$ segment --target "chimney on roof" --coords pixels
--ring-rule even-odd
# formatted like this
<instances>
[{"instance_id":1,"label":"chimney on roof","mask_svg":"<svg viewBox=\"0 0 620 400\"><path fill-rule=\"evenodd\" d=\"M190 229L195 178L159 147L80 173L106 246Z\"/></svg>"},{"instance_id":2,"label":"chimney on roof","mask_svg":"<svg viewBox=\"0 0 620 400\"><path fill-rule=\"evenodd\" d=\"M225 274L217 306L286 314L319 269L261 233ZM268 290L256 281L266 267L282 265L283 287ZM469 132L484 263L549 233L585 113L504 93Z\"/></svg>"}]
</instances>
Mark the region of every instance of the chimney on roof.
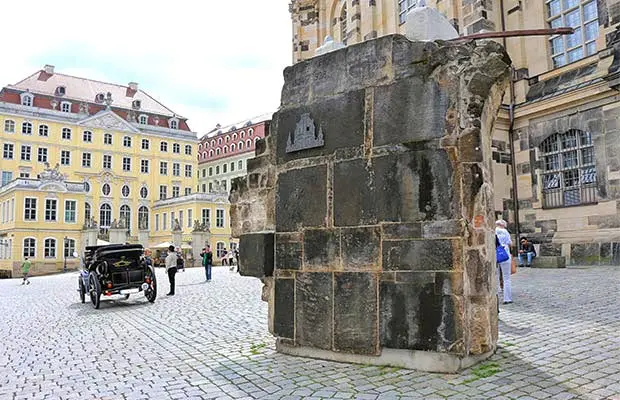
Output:
<instances>
[{"instance_id":1,"label":"chimney on roof","mask_svg":"<svg viewBox=\"0 0 620 400\"><path fill-rule=\"evenodd\" d=\"M56 68L52 65L46 64L44 67L44 71L48 74L54 74L54 68Z\"/></svg>"},{"instance_id":2,"label":"chimney on roof","mask_svg":"<svg viewBox=\"0 0 620 400\"><path fill-rule=\"evenodd\" d=\"M134 82L129 82L128 85L129 89L134 90L132 91L137 91L138 89L138 83Z\"/></svg>"}]
</instances>

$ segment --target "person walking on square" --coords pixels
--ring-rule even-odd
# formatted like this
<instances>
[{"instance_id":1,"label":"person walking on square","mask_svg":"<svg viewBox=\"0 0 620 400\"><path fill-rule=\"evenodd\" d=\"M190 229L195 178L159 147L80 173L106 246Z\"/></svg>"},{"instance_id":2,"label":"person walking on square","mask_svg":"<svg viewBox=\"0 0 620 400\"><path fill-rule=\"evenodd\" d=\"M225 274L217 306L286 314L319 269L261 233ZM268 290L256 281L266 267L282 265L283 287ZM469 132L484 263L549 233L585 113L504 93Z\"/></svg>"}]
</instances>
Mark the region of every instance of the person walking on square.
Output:
<instances>
[{"instance_id":1,"label":"person walking on square","mask_svg":"<svg viewBox=\"0 0 620 400\"><path fill-rule=\"evenodd\" d=\"M202 249L202 251L200 255L202 258L202 264L205 268L206 278L206 282L210 282L211 281L211 277L213 260L213 255L212 253L209 245L206 246L206 247Z\"/></svg>"},{"instance_id":2,"label":"person walking on square","mask_svg":"<svg viewBox=\"0 0 620 400\"><path fill-rule=\"evenodd\" d=\"M177 256L174 245L170 245L168 249L168 254L165 260L165 267L168 275L170 286L170 290L167 296L171 296L175 295L175 276L177 272Z\"/></svg>"},{"instance_id":3,"label":"person walking on square","mask_svg":"<svg viewBox=\"0 0 620 400\"><path fill-rule=\"evenodd\" d=\"M512 256L510 250L512 243L510 234L506 228L507 224L505 220L497 220L495 234L496 234L497 242L505 249L509 256L508 260L497 264L498 290L498 294L502 283L503 283L503 304L508 304L512 303L511 278Z\"/></svg>"},{"instance_id":4,"label":"person walking on square","mask_svg":"<svg viewBox=\"0 0 620 400\"><path fill-rule=\"evenodd\" d=\"M224 248L221 253L222 254L221 259L222 266L228 265L227 264L227 259L228 261L227 255L228 251Z\"/></svg>"},{"instance_id":5,"label":"person walking on square","mask_svg":"<svg viewBox=\"0 0 620 400\"><path fill-rule=\"evenodd\" d=\"M26 284L27 285L31 284L28 278L29 271L31 267L31 263L28 257L25 257L24 261L22 264L22 270L23 278L22 285Z\"/></svg>"},{"instance_id":6,"label":"person walking on square","mask_svg":"<svg viewBox=\"0 0 620 400\"><path fill-rule=\"evenodd\" d=\"M522 237L520 241L521 247L520 247L518 256L519 266L522 267L524 266L524 257L527 261L526 266L531 268L532 263L532 259L536 257L536 251L532 243L528 241L527 237Z\"/></svg>"},{"instance_id":7,"label":"person walking on square","mask_svg":"<svg viewBox=\"0 0 620 400\"><path fill-rule=\"evenodd\" d=\"M184 261L183 255L180 248L178 246L175 250L175 251L177 255L177 271L181 271L185 272Z\"/></svg>"}]
</instances>

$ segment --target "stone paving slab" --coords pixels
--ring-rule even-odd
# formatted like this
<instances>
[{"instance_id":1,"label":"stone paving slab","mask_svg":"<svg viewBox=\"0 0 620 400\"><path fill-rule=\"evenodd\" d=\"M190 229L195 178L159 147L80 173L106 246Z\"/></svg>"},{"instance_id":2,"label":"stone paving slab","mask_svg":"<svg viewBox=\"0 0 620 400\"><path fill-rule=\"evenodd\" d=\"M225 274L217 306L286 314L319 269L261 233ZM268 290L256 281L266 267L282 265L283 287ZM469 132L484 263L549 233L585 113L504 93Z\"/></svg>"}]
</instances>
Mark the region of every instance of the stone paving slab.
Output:
<instances>
[{"instance_id":1,"label":"stone paving slab","mask_svg":"<svg viewBox=\"0 0 620 400\"><path fill-rule=\"evenodd\" d=\"M240 277L224 268L214 269L214 282L202 283L204 272L198 268L177 274L177 296L161 296L151 305L139 294L126 301L104 301L99 311L79 302L76 273L33 278L30 286L21 286L19 280L0 280L0 399L321 399L620 399L620 266L555 270L520 269L513 277L515 303L501 308L499 350L489 361L457 375L432 374L395 368L344 364L286 356L274 352L274 340L267 331L266 304L260 301L261 284L257 279ZM158 271L161 293L166 293L167 283L163 271Z\"/></svg>"}]
</instances>

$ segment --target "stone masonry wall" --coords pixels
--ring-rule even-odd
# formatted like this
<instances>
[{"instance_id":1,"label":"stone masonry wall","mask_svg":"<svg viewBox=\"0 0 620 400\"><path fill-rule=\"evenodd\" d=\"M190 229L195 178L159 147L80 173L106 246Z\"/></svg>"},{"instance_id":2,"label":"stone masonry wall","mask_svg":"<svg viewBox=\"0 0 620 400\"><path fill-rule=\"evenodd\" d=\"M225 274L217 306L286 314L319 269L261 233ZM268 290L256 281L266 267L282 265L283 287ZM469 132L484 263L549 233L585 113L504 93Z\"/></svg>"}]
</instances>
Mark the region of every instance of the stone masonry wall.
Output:
<instances>
[{"instance_id":1,"label":"stone masonry wall","mask_svg":"<svg viewBox=\"0 0 620 400\"><path fill-rule=\"evenodd\" d=\"M507 78L509 59L501 47L492 41L461 44L411 42L398 34L369 41L296 64L286 69L281 108L274 116L271 130L255 160L248 164L248 178L235 181L232 196L233 235L241 235L241 274L262 278L266 284L264 296L270 303L270 329L279 339L279 350L291 352L296 348L316 349L316 356L337 359L339 354L365 355L379 359L391 349L403 350L409 358L417 350L464 360L471 356L492 354L497 340L497 308L495 292L491 132ZM287 153L289 134L299 131L304 116L311 118L313 127L324 135L323 146ZM444 366L427 366L422 369L453 370ZM402 366L419 366L404 360Z\"/></svg>"}]
</instances>

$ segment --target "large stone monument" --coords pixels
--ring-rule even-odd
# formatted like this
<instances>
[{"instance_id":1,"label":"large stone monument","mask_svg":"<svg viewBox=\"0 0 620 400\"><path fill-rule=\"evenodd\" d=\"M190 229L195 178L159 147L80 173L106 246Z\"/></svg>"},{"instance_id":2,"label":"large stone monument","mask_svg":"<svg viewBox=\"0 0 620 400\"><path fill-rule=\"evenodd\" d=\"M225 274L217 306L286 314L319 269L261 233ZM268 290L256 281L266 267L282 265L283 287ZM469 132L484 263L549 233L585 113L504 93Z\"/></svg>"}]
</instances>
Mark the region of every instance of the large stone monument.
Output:
<instances>
[{"instance_id":1,"label":"large stone monument","mask_svg":"<svg viewBox=\"0 0 620 400\"><path fill-rule=\"evenodd\" d=\"M257 145L256 158L247 161L248 177L235 180L230 198L233 235L240 237L240 274L264 280L263 298L269 302L269 329L277 338L277 349L285 353L333 360L398 366L430 371L455 372L493 354L497 340L497 310L491 164L491 132L508 77L510 60L499 44L489 41L463 43L413 42L395 34L330 52L287 68L280 110L274 115L270 134Z\"/></svg>"},{"instance_id":2,"label":"large stone monument","mask_svg":"<svg viewBox=\"0 0 620 400\"><path fill-rule=\"evenodd\" d=\"M194 224L192 232L192 253L194 261L194 266L201 266L202 260L201 256L202 248L210 243L211 233L208 227L204 223L200 223L198 220L194 220Z\"/></svg>"}]
</instances>

